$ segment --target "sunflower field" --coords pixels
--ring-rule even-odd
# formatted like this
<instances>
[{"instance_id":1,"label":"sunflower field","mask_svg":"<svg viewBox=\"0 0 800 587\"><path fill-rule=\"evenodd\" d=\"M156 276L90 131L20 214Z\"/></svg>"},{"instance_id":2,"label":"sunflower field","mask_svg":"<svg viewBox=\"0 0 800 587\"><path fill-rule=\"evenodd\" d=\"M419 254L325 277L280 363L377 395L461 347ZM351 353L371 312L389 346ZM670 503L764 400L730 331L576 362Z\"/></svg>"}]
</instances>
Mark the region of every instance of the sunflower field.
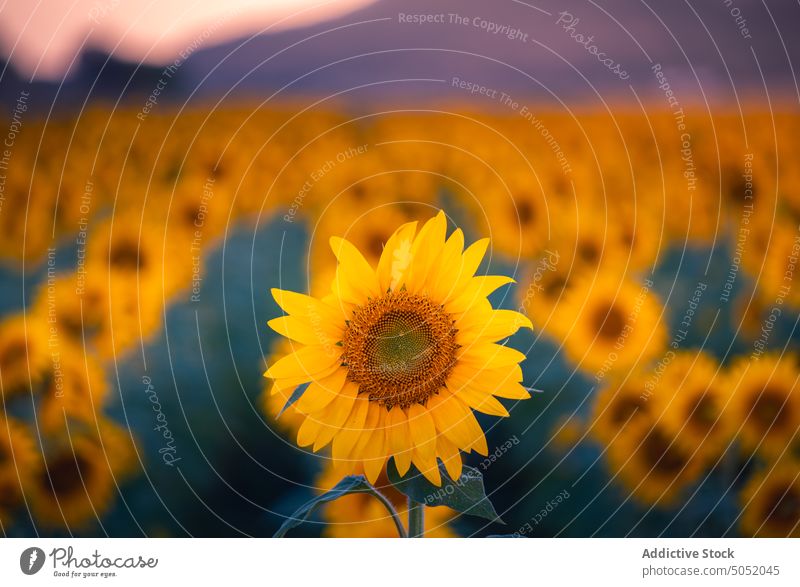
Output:
<instances>
[{"instance_id":1,"label":"sunflower field","mask_svg":"<svg viewBox=\"0 0 800 587\"><path fill-rule=\"evenodd\" d=\"M800 172L792 157L800 150L800 114L745 105L741 111L642 109L560 111L530 108L526 114L464 108L351 110L308 103L244 104L216 108L134 110L96 105L77 114L4 121L11 143L0 158L0 524L4 536L272 536L389 537L407 534L431 536L800 536L800 362L796 329L800 308Z\"/></svg>"}]
</instances>

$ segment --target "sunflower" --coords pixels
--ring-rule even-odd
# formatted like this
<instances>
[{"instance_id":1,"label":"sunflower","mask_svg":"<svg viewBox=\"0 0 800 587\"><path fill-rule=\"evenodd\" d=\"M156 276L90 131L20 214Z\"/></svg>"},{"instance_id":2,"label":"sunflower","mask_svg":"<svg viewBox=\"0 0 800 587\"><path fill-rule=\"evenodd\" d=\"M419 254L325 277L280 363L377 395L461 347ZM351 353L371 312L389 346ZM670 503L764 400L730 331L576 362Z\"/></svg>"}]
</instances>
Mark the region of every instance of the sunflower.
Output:
<instances>
[{"instance_id":1,"label":"sunflower","mask_svg":"<svg viewBox=\"0 0 800 587\"><path fill-rule=\"evenodd\" d=\"M64 527L68 529L84 526L101 517L111 505L115 489L114 477L101 448L88 438L77 436L63 442L53 450L46 454L44 467L30 485L31 508L37 522L46 527Z\"/></svg>"},{"instance_id":2,"label":"sunflower","mask_svg":"<svg viewBox=\"0 0 800 587\"><path fill-rule=\"evenodd\" d=\"M495 182L496 193L487 194L483 201L488 231L496 250L514 259L521 257L527 258L539 252L548 237L553 210L549 209L547 200L541 188L532 177L512 177L506 185L499 185Z\"/></svg>"},{"instance_id":3,"label":"sunflower","mask_svg":"<svg viewBox=\"0 0 800 587\"><path fill-rule=\"evenodd\" d=\"M13 479L18 482L26 480L38 470L40 459L39 451L32 434L26 425L14 419L0 415L0 479Z\"/></svg>"},{"instance_id":4,"label":"sunflower","mask_svg":"<svg viewBox=\"0 0 800 587\"><path fill-rule=\"evenodd\" d=\"M742 509L741 526L743 535L757 537L779 537L796 538L800 537L800 463L782 460L767 472L752 476L744 488L741 497Z\"/></svg>"},{"instance_id":5,"label":"sunflower","mask_svg":"<svg viewBox=\"0 0 800 587\"><path fill-rule=\"evenodd\" d=\"M375 269L349 241L333 237L330 243L339 262L331 293L322 299L273 288L274 299L288 315L270 321L270 327L295 342L293 352L274 363L264 375L274 380L273 393L309 383L296 406L306 416L296 438L299 446L312 446L315 451L332 443L332 457L340 474L362 466L370 482L376 480L388 458L393 457L400 474L405 475L412 463L436 486L442 483L436 458L440 458L453 480L460 477L462 465L460 450L487 454L486 438L472 411L508 417L508 410L495 398L528 399L518 363L526 357L520 352L498 342L531 323L518 312L492 309L486 295L512 279L499 276L475 276L489 242L484 239L463 250L463 233L458 228L446 239L447 222L443 211L416 232L416 223L403 224L388 240Z\"/></svg>"},{"instance_id":6,"label":"sunflower","mask_svg":"<svg viewBox=\"0 0 800 587\"><path fill-rule=\"evenodd\" d=\"M676 440L688 450L697 450L704 458L711 459L718 457L725 451L733 436L734 431L728 405L730 394L716 361L704 352L683 351L676 354L664 369L653 397L654 411L661 419L665 427Z\"/></svg>"},{"instance_id":7,"label":"sunflower","mask_svg":"<svg viewBox=\"0 0 800 587\"><path fill-rule=\"evenodd\" d=\"M23 506L24 500L22 486L19 480L11 477L0 477L0 531L12 521L16 511Z\"/></svg>"},{"instance_id":8,"label":"sunflower","mask_svg":"<svg viewBox=\"0 0 800 587\"><path fill-rule=\"evenodd\" d=\"M63 336L79 344L85 339L90 339L97 331L107 310L106 297L98 279L89 280L74 274L66 274L57 277L42 286L38 292L34 304L34 312L42 321L46 321L59 337Z\"/></svg>"},{"instance_id":9,"label":"sunflower","mask_svg":"<svg viewBox=\"0 0 800 587\"><path fill-rule=\"evenodd\" d=\"M386 538L397 537L397 528L388 513L385 506L374 497L364 493L355 493L346 495L326 504L321 511L323 519L326 523L323 533L326 537L341 538ZM425 508L425 536L435 538L449 538L457 536L447 524L455 517L456 512L444 506ZM393 487L383 472L375 483L377 489L391 502L401 519L406 519L408 512L408 499ZM322 491L331 489L340 479L332 466L327 466L315 482Z\"/></svg>"},{"instance_id":10,"label":"sunflower","mask_svg":"<svg viewBox=\"0 0 800 587\"><path fill-rule=\"evenodd\" d=\"M615 381L601 389L596 398L593 406L589 432L595 439L604 444L611 443L623 429L630 425L645 422L653 422L652 414L653 403L650 399L651 391L649 374L644 373L635 373L626 377L619 382Z\"/></svg>"},{"instance_id":11,"label":"sunflower","mask_svg":"<svg viewBox=\"0 0 800 587\"><path fill-rule=\"evenodd\" d=\"M17 509L24 504L23 490L36 475L41 465L41 458L33 436L26 425L13 419L0 415L0 527L8 523Z\"/></svg>"},{"instance_id":12,"label":"sunflower","mask_svg":"<svg viewBox=\"0 0 800 587\"><path fill-rule=\"evenodd\" d=\"M800 428L800 392L796 358L793 354L780 355L773 353L764 355L759 359L740 358L731 369L727 384L731 394L731 412L734 424L739 429L738 437L744 450L756 450L766 456L778 456L791 449L792 444L797 442Z\"/></svg>"},{"instance_id":13,"label":"sunflower","mask_svg":"<svg viewBox=\"0 0 800 587\"><path fill-rule=\"evenodd\" d=\"M666 330L662 322L662 306L647 284L639 285L627 279L616 278L613 273L603 273L591 278L584 278L568 291L564 301L558 307L555 322L564 345L566 355L583 369L595 372L598 376L617 371L625 371L637 364L647 363L662 350L666 342Z\"/></svg>"},{"instance_id":14,"label":"sunflower","mask_svg":"<svg viewBox=\"0 0 800 587\"><path fill-rule=\"evenodd\" d=\"M53 362L53 367L45 380L38 406L38 421L45 430L52 430L63 424L65 418L77 419L91 424L98 418L108 394L108 387L103 370L97 358L89 353L84 353L80 347L63 342L58 347L58 352Z\"/></svg>"},{"instance_id":15,"label":"sunflower","mask_svg":"<svg viewBox=\"0 0 800 587\"><path fill-rule=\"evenodd\" d=\"M624 428L616 439L608 447L607 460L617 479L638 499L646 503L668 506L673 503L683 490L697 479L702 471L702 463L691 450L678 444L670 433L661 425L648 422L639 422Z\"/></svg>"},{"instance_id":16,"label":"sunflower","mask_svg":"<svg viewBox=\"0 0 800 587\"><path fill-rule=\"evenodd\" d=\"M50 358L48 346L48 334L46 323L37 316L13 315L0 322L0 395L7 400L15 394L28 390L40 381L47 368Z\"/></svg>"}]
</instances>

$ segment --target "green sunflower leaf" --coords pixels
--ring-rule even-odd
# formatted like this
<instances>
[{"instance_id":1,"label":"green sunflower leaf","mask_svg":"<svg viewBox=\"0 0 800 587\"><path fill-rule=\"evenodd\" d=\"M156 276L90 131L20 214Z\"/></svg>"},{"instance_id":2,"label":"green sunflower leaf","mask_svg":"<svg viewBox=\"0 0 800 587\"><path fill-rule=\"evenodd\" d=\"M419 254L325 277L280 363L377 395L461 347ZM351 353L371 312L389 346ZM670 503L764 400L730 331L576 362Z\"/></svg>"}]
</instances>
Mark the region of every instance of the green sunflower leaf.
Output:
<instances>
[{"instance_id":1,"label":"green sunflower leaf","mask_svg":"<svg viewBox=\"0 0 800 587\"><path fill-rule=\"evenodd\" d=\"M399 476L393 460L387 466L388 478L397 490L417 502L430 507L445 506L462 513L481 517L495 522L504 523L497 513L493 505L486 495L482 474L475 468L464 465L461 477L457 480L450 479L443 464L439 463L442 480L442 486L438 487L429 482L413 465L403 478Z\"/></svg>"},{"instance_id":2,"label":"green sunflower leaf","mask_svg":"<svg viewBox=\"0 0 800 587\"><path fill-rule=\"evenodd\" d=\"M356 493L368 493L381 501L390 513L401 537L406 537L406 532L395 509L385 496L369 483L363 475L345 477L330 490L323 494L318 496L304 504L285 521L274 535L274 537L284 537L289 530L302 524L319 507L324 504L335 500L346 495Z\"/></svg>"}]
</instances>

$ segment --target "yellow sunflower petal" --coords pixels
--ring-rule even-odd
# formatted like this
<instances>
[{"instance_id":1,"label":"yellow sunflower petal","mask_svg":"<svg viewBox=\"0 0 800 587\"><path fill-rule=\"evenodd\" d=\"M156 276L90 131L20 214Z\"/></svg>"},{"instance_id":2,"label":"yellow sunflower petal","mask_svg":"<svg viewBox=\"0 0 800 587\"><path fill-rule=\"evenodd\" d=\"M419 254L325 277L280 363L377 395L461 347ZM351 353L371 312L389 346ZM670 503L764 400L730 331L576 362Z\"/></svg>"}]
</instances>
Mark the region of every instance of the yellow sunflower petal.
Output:
<instances>
[{"instance_id":1,"label":"yellow sunflower petal","mask_svg":"<svg viewBox=\"0 0 800 587\"><path fill-rule=\"evenodd\" d=\"M430 289L430 294L433 299L442 300L446 299L451 293L457 281L457 272L460 264L464 243L464 236L461 229L456 229L447 240L437 265L436 272L430 276L433 284Z\"/></svg>"},{"instance_id":2,"label":"yellow sunflower petal","mask_svg":"<svg viewBox=\"0 0 800 587\"><path fill-rule=\"evenodd\" d=\"M348 418L340 430L333 439L332 450L332 457L337 460L347 458L358 441L363 432L369 406L370 402L365 398L357 398L354 403L354 406Z\"/></svg>"},{"instance_id":3,"label":"yellow sunflower petal","mask_svg":"<svg viewBox=\"0 0 800 587\"><path fill-rule=\"evenodd\" d=\"M401 408L395 406L388 414L388 446L389 450L394 457L398 473L403 477L410 467L411 459L412 443L406 415Z\"/></svg>"},{"instance_id":4,"label":"yellow sunflower petal","mask_svg":"<svg viewBox=\"0 0 800 587\"><path fill-rule=\"evenodd\" d=\"M438 259L439 253L444 245L447 225L445 213L441 211L433 218L424 224L413 244L411 254L411 261L403 281L408 291L417 293L427 290L428 283L426 279L433 263Z\"/></svg>"},{"instance_id":5,"label":"yellow sunflower petal","mask_svg":"<svg viewBox=\"0 0 800 587\"><path fill-rule=\"evenodd\" d=\"M461 364L454 367L449 377L448 385L451 390L458 390L464 387L472 387L502 398L522 400L530 398L530 393L519 383L522 379L522 372L519 364L511 368L477 370L473 366Z\"/></svg>"},{"instance_id":6,"label":"yellow sunflower petal","mask_svg":"<svg viewBox=\"0 0 800 587\"><path fill-rule=\"evenodd\" d=\"M419 404L412 404L408 410L408 422L411 438L414 446L427 457L433 456L435 460L436 437L436 427L433 419L427 409L423 406Z\"/></svg>"},{"instance_id":7,"label":"yellow sunflower petal","mask_svg":"<svg viewBox=\"0 0 800 587\"><path fill-rule=\"evenodd\" d=\"M377 274L379 282L380 291L384 292L392 287L392 283L395 278L399 279L406 269L411 258L411 246L416 232L417 222L415 221L403 225L391 236L385 245L378 264Z\"/></svg>"},{"instance_id":8,"label":"yellow sunflower petal","mask_svg":"<svg viewBox=\"0 0 800 587\"><path fill-rule=\"evenodd\" d=\"M443 435L439 435L437 439L437 452L444 465L449 476L452 480L456 481L461 478L463 462L458 448Z\"/></svg>"},{"instance_id":9,"label":"yellow sunflower petal","mask_svg":"<svg viewBox=\"0 0 800 587\"><path fill-rule=\"evenodd\" d=\"M449 313L458 315L468 310L472 306L485 301L488 296L499 288L510 283L515 283L514 279L510 277L493 275L473 276L462 288L458 289L454 288L448 296L443 300L446 309Z\"/></svg>"},{"instance_id":10,"label":"yellow sunflower petal","mask_svg":"<svg viewBox=\"0 0 800 587\"><path fill-rule=\"evenodd\" d=\"M270 291L278 305L288 314L298 317L311 324L335 340L340 340L345 324L345 316L340 309L311 296L295 292L274 288Z\"/></svg>"},{"instance_id":11,"label":"yellow sunflower petal","mask_svg":"<svg viewBox=\"0 0 800 587\"><path fill-rule=\"evenodd\" d=\"M470 386L466 386L454 391L455 395L470 407L478 411L483 413L500 417L508 417L509 413L504 406L489 393L480 390Z\"/></svg>"},{"instance_id":12,"label":"yellow sunflower petal","mask_svg":"<svg viewBox=\"0 0 800 587\"><path fill-rule=\"evenodd\" d=\"M370 483L375 483L383 468L387 459L386 444L385 411L381 411L381 416L378 424L366 446L363 459L363 464L366 476Z\"/></svg>"},{"instance_id":13,"label":"yellow sunflower petal","mask_svg":"<svg viewBox=\"0 0 800 587\"><path fill-rule=\"evenodd\" d=\"M380 292L378 280L374 270L356 247L347 240L337 237L331 237L330 241L331 247L339 262L336 273L334 289L338 296L346 302L359 303L367 298L377 296Z\"/></svg>"},{"instance_id":14,"label":"yellow sunflower petal","mask_svg":"<svg viewBox=\"0 0 800 587\"><path fill-rule=\"evenodd\" d=\"M473 437L468 419L472 417L467 406L450 393L444 391L429 400L428 405L429 410L439 432L447 437L458 447L464 450L469 450L473 443Z\"/></svg>"},{"instance_id":15,"label":"yellow sunflower petal","mask_svg":"<svg viewBox=\"0 0 800 587\"><path fill-rule=\"evenodd\" d=\"M331 374L311 383L296 403L296 409L302 413L308 414L321 410L331 403L338 395L344 385L347 374L347 368L340 367Z\"/></svg>"},{"instance_id":16,"label":"yellow sunflower petal","mask_svg":"<svg viewBox=\"0 0 800 587\"><path fill-rule=\"evenodd\" d=\"M340 357L329 353L323 346L306 346L298 349L292 353L280 359L267 370L264 375L272 379L284 379L299 380L300 383L320 377L334 366L340 364Z\"/></svg>"},{"instance_id":17,"label":"yellow sunflower petal","mask_svg":"<svg viewBox=\"0 0 800 587\"><path fill-rule=\"evenodd\" d=\"M288 315L273 319L268 322L269 327L279 334L294 341L307 345L322 345L329 349L329 352L333 352L335 345L341 337L335 338L320 328L315 326L301 318L294 316Z\"/></svg>"},{"instance_id":18,"label":"yellow sunflower petal","mask_svg":"<svg viewBox=\"0 0 800 587\"><path fill-rule=\"evenodd\" d=\"M524 354L517 350L507 346L497 344L480 342L471 345L462 347L459 351L457 357L460 362L481 368L494 369L511 366L519 363L526 358Z\"/></svg>"},{"instance_id":19,"label":"yellow sunflower petal","mask_svg":"<svg viewBox=\"0 0 800 587\"><path fill-rule=\"evenodd\" d=\"M510 336L522 328L533 328L531 321L524 315L516 311L501 309L488 312L475 311L467 313L458 320L456 327L458 331L456 336L462 344L479 338L488 341L495 342Z\"/></svg>"},{"instance_id":20,"label":"yellow sunflower petal","mask_svg":"<svg viewBox=\"0 0 800 587\"><path fill-rule=\"evenodd\" d=\"M353 409L357 394L357 388L353 385L345 385L337 396L322 412L318 412L314 415L323 423L315 440L315 451L327 445L341 429L349 416Z\"/></svg>"},{"instance_id":21,"label":"yellow sunflower petal","mask_svg":"<svg viewBox=\"0 0 800 587\"><path fill-rule=\"evenodd\" d=\"M435 451L424 451L415 446L412 451L412 460L419 471L432 483L437 486L441 486L441 475L436 458Z\"/></svg>"}]
</instances>

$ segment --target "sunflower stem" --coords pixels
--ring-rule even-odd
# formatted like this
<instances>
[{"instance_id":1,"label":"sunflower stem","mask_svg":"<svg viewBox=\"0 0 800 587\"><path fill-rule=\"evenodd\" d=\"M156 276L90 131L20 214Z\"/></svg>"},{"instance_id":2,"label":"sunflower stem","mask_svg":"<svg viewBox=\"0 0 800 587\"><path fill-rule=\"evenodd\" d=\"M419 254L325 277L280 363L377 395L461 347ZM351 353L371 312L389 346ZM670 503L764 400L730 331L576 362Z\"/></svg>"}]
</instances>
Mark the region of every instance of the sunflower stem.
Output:
<instances>
[{"instance_id":1,"label":"sunflower stem","mask_svg":"<svg viewBox=\"0 0 800 587\"><path fill-rule=\"evenodd\" d=\"M389 512L398 532L400 538L407 538L408 536L405 528L400 518L400 515L395 508L389 499L384 496L381 492L374 488L372 495L373 495L384 505Z\"/></svg>"},{"instance_id":2,"label":"sunflower stem","mask_svg":"<svg viewBox=\"0 0 800 587\"><path fill-rule=\"evenodd\" d=\"M408 501L408 537L413 538L419 538L424 537L424 505L414 500L409 496Z\"/></svg>"}]
</instances>

